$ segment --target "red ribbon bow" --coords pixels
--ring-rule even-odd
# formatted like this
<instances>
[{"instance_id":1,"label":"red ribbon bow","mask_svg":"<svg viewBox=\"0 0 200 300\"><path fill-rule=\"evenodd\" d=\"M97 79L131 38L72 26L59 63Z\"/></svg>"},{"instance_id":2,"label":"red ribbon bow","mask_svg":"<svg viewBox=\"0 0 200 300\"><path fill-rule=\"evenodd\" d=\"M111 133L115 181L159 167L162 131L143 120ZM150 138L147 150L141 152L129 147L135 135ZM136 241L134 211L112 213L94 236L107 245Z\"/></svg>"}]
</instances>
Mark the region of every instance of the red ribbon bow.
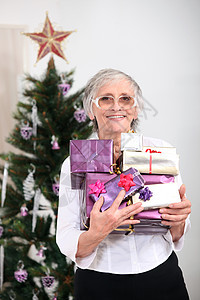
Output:
<instances>
[{"instance_id":1,"label":"red ribbon bow","mask_svg":"<svg viewBox=\"0 0 200 300\"><path fill-rule=\"evenodd\" d=\"M155 153L162 153L159 151L153 150L149 148L145 150L147 151L144 151L150 153L149 168L149 174L152 174L152 155L150 154Z\"/></svg>"},{"instance_id":2,"label":"red ribbon bow","mask_svg":"<svg viewBox=\"0 0 200 300\"><path fill-rule=\"evenodd\" d=\"M123 187L127 193L127 190L128 192L131 186L135 186L136 185L133 181L133 175L131 174L126 174L128 175L122 174L120 176L120 181L118 182L118 186Z\"/></svg>"},{"instance_id":3,"label":"red ribbon bow","mask_svg":"<svg viewBox=\"0 0 200 300\"><path fill-rule=\"evenodd\" d=\"M153 150L149 148L148 150L147 148L145 152L154 153L161 153L161 151L159 151Z\"/></svg>"}]
</instances>

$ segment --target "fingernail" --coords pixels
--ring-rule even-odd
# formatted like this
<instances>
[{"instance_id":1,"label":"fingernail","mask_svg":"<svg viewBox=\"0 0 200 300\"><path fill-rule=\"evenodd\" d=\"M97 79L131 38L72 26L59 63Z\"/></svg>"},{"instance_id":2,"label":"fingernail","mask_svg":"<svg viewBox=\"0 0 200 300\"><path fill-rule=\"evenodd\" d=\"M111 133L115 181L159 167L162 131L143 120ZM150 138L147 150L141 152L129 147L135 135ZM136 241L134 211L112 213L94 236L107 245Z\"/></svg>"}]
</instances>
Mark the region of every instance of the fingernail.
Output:
<instances>
[{"instance_id":1,"label":"fingernail","mask_svg":"<svg viewBox=\"0 0 200 300\"><path fill-rule=\"evenodd\" d=\"M159 212L162 213L164 212L164 209L160 209Z\"/></svg>"},{"instance_id":2,"label":"fingernail","mask_svg":"<svg viewBox=\"0 0 200 300\"><path fill-rule=\"evenodd\" d=\"M169 205L170 209L171 208L175 206L172 204Z\"/></svg>"}]
</instances>

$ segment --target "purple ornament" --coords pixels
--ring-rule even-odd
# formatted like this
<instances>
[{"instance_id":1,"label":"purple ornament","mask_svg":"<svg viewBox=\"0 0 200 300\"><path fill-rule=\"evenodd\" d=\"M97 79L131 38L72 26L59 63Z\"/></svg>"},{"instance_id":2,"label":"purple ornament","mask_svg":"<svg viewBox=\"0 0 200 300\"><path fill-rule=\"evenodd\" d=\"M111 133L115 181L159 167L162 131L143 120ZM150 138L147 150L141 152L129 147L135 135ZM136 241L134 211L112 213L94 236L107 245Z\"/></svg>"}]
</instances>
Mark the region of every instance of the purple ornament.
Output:
<instances>
[{"instance_id":1,"label":"purple ornament","mask_svg":"<svg viewBox=\"0 0 200 300\"><path fill-rule=\"evenodd\" d=\"M21 283L26 281L28 276L28 274L26 270L25 271L23 261L19 260L21 261L18 261L18 265L17 266L18 270L14 272L14 276L17 281Z\"/></svg>"},{"instance_id":2,"label":"purple ornament","mask_svg":"<svg viewBox=\"0 0 200 300\"><path fill-rule=\"evenodd\" d=\"M140 197L139 195L139 199L146 201L151 199L150 198L154 195L153 194L149 189L150 188L146 187L145 188L139 191Z\"/></svg>"},{"instance_id":3,"label":"purple ornament","mask_svg":"<svg viewBox=\"0 0 200 300\"><path fill-rule=\"evenodd\" d=\"M52 185L53 191L56 195L57 197L59 194L59 183L55 183Z\"/></svg>"},{"instance_id":4,"label":"purple ornament","mask_svg":"<svg viewBox=\"0 0 200 300\"><path fill-rule=\"evenodd\" d=\"M20 131L22 138L26 140L30 139L31 135L32 137L33 132L33 128L31 127L29 127L29 122L26 123L28 124L23 123L23 127L21 127Z\"/></svg>"},{"instance_id":5,"label":"purple ornament","mask_svg":"<svg viewBox=\"0 0 200 300\"><path fill-rule=\"evenodd\" d=\"M56 175L54 178L55 183L51 185L53 186L52 187L53 191L56 195L57 197L59 194L59 175Z\"/></svg>"},{"instance_id":6,"label":"purple ornament","mask_svg":"<svg viewBox=\"0 0 200 300\"><path fill-rule=\"evenodd\" d=\"M45 257L44 253L45 252L43 251L48 249L42 244L44 243L40 243L40 248L37 254L36 255L40 257Z\"/></svg>"},{"instance_id":7,"label":"purple ornament","mask_svg":"<svg viewBox=\"0 0 200 300\"><path fill-rule=\"evenodd\" d=\"M78 122L80 123L85 122L87 117L85 113L84 109L79 109L74 112L74 117L77 121Z\"/></svg>"},{"instance_id":8,"label":"purple ornament","mask_svg":"<svg viewBox=\"0 0 200 300\"><path fill-rule=\"evenodd\" d=\"M59 84L58 87L61 92L62 92L63 96L65 96L68 92L70 88L70 85L66 83L61 83L63 84Z\"/></svg>"},{"instance_id":9,"label":"purple ornament","mask_svg":"<svg viewBox=\"0 0 200 300\"><path fill-rule=\"evenodd\" d=\"M0 226L0 239L2 237L4 229L3 226Z\"/></svg>"},{"instance_id":10,"label":"purple ornament","mask_svg":"<svg viewBox=\"0 0 200 300\"><path fill-rule=\"evenodd\" d=\"M28 274L26 270L21 269L19 270L14 272L15 279L19 282L21 283L26 281L28 276Z\"/></svg>"},{"instance_id":11,"label":"purple ornament","mask_svg":"<svg viewBox=\"0 0 200 300\"><path fill-rule=\"evenodd\" d=\"M52 147L53 150L59 150L60 149L59 145L57 141L54 141Z\"/></svg>"},{"instance_id":12,"label":"purple ornament","mask_svg":"<svg viewBox=\"0 0 200 300\"><path fill-rule=\"evenodd\" d=\"M54 136L52 136L52 141L51 142L53 151L54 150L59 150L60 148L58 142L58 138Z\"/></svg>"},{"instance_id":13,"label":"purple ornament","mask_svg":"<svg viewBox=\"0 0 200 300\"><path fill-rule=\"evenodd\" d=\"M55 278L52 276L46 275L48 276L42 277L42 280L43 286L48 288L52 287L53 283L54 285Z\"/></svg>"},{"instance_id":14,"label":"purple ornament","mask_svg":"<svg viewBox=\"0 0 200 300\"><path fill-rule=\"evenodd\" d=\"M26 204L23 204L21 208L20 207L21 212L21 216L23 216L23 217L28 215L28 210L26 206Z\"/></svg>"},{"instance_id":15,"label":"purple ornament","mask_svg":"<svg viewBox=\"0 0 200 300\"><path fill-rule=\"evenodd\" d=\"M40 257L44 257L44 249L40 249L36 255Z\"/></svg>"}]
</instances>

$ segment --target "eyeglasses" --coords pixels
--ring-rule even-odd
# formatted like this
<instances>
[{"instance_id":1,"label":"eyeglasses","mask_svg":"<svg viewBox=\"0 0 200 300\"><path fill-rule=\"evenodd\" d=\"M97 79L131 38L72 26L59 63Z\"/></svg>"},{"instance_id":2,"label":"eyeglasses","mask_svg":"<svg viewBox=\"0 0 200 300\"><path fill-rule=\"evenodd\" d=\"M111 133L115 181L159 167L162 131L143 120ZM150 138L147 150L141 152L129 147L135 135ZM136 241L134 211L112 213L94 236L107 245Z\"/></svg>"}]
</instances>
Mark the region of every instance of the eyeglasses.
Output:
<instances>
[{"instance_id":1,"label":"eyeglasses","mask_svg":"<svg viewBox=\"0 0 200 300\"><path fill-rule=\"evenodd\" d=\"M97 107L102 109L107 110L111 109L114 105L115 101L117 101L118 105L122 108L126 110L130 109L136 106L137 105L137 101L135 97L126 95L122 95L116 99L112 96L102 96L95 98L97 99L92 99L92 103L93 101L95 103Z\"/></svg>"}]
</instances>

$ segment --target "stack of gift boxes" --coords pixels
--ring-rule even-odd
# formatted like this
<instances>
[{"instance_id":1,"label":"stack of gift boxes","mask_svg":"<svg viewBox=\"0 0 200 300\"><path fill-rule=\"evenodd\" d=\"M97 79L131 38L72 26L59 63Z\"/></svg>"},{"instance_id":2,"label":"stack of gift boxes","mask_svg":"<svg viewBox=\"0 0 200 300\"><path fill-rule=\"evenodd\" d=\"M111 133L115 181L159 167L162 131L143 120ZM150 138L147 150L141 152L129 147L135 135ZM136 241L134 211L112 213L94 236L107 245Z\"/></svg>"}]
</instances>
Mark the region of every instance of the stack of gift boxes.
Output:
<instances>
[{"instance_id":1,"label":"stack of gift boxes","mask_svg":"<svg viewBox=\"0 0 200 300\"><path fill-rule=\"evenodd\" d=\"M167 148L149 147L144 147L142 135L134 133L121 133L121 147L122 155L117 169L113 163L113 140L74 140L70 141L70 158L72 181L76 183L75 188L80 188L80 182L82 182L82 187L84 190L84 201L82 201L81 229L87 229L89 226L90 213L95 202L102 196L105 198L101 210L102 212L110 207L120 191L125 188L126 193L119 208L120 209L138 201L142 202L142 206L144 207L144 211L134 216L135 219L139 219L140 223L133 226L129 226L117 228L113 233L125 232L127 234L131 233L138 234L165 234L170 227L161 224L162 219L158 209L161 207L166 207L171 203L179 202L180 200L177 183L175 183L174 176L178 175L179 171L179 157L176 153L176 149L172 147Z\"/></svg>"}]
</instances>

